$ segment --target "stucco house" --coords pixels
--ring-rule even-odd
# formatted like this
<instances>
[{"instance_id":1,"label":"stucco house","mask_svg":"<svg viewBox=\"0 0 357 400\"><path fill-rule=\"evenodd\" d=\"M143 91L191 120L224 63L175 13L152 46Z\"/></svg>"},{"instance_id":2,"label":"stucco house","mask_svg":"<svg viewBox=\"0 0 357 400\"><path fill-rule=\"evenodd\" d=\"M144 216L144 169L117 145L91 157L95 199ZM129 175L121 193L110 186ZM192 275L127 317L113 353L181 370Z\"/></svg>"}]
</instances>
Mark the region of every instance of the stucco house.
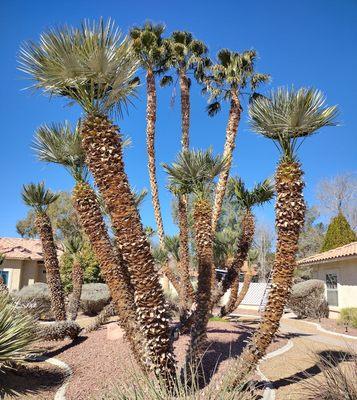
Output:
<instances>
[{"instance_id":1,"label":"stucco house","mask_svg":"<svg viewBox=\"0 0 357 400\"><path fill-rule=\"evenodd\" d=\"M0 267L0 274L2 277L10 292L12 292L20 289L24 286L30 285L36 282L46 282L46 273L43 259L42 246L40 240L34 239L10 238L2 237L0 240L0 252L6 257Z\"/></svg>"},{"instance_id":2,"label":"stucco house","mask_svg":"<svg viewBox=\"0 0 357 400\"><path fill-rule=\"evenodd\" d=\"M321 253L299 260L297 265L301 268L311 268L313 279L319 279L325 281L326 291L326 296L331 312L338 313L342 308L357 307L357 241L349 244Z\"/></svg>"}]
</instances>

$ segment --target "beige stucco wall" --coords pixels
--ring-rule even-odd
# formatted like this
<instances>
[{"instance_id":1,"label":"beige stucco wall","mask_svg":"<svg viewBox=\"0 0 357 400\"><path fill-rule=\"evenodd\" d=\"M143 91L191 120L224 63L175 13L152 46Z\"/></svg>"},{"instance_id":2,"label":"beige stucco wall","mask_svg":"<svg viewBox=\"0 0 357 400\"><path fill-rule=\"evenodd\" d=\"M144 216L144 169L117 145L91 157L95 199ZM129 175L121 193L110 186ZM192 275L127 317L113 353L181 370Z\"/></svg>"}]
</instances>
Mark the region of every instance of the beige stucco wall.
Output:
<instances>
[{"instance_id":1,"label":"beige stucco wall","mask_svg":"<svg viewBox=\"0 0 357 400\"><path fill-rule=\"evenodd\" d=\"M313 278L319 279L326 282L326 274L334 272L338 277L338 309L349 307L357 307L357 257L348 259L348 258L339 261L327 262L319 264L313 265Z\"/></svg>"},{"instance_id":2,"label":"beige stucco wall","mask_svg":"<svg viewBox=\"0 0 357 400\"><path fill-rule=\"evenodd\" d=\"M46 282L46 276L44 272L44 266L37 263L37 261L29 260L5 259L0 269L9 272L9 283L8 281L9 291L12 292L20 289L24 286L30 285L36 282Z\"/></svg>"}]
</instances>

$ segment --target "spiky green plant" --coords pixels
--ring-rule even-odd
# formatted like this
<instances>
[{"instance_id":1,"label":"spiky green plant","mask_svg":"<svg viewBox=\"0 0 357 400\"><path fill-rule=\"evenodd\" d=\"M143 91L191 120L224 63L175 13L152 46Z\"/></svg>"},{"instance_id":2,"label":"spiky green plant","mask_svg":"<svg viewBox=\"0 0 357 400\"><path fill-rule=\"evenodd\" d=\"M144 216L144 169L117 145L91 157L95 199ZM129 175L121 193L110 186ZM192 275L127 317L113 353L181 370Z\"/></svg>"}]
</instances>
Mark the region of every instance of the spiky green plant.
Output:
<instances>
[{"instance_id":1,"label":"spiky green plant","mask_svg":"<svg viewBox=\"0 0 357 400\"><path fill-rule=\"evenodd\" d=\"M36 323L33 317L29 314L25 314L18 309L15 304L11 302L9 297L0 293L0 371L14 363L24 361L31 351L31 346L37 341L36 330Z\"/></svg>"}]
</instances>

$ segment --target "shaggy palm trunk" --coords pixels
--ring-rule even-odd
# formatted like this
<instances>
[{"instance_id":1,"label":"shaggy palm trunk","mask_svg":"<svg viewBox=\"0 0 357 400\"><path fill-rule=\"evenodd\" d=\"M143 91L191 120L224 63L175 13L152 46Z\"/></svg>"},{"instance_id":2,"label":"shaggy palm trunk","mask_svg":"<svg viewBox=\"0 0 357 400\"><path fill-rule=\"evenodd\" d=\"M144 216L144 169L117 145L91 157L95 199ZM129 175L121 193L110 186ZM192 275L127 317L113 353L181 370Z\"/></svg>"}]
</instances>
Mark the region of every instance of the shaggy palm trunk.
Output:
<instances>
[{"instance_id":1,"label":"shaggy palm trunk","mask_svg":"<svg viewBox=\"0 0 357 400\"><path fill-rule=\"evenodd\" d=\"M179 75L181 98L181 119L182 129L181 144L182 150L189 150L189 137L190 115L190 103L189 82L186 73L185 68L181 67L179 71Z\"/></svg>"},{"instance_id":2,"label":"shaggy palm trunk","mask_svg":"<svg viewBox=\"0 0 357 400\"><path fill-rule=\"evenodd\" d=\"M166 262L162 264L161 268L163 273L169 280L172 284L174 288L178 294L179 295L181 291L181 285L179 280L175 274L170 267L168 262Z\"/></svg>"},{"instance_id":3,"label":"shaggy palm trunk","mask_svg":"<svg viewBox=\"0 0 357 400\"><path fill-rule=\"evenodd\" d=\"M72 321L76 320L78 313L79 308L83 282L83 270L81 265L79 261L75 258L73 263L72 272L72 278L73 288L69 305L69 316Z\"/></svg>"},{"instance_id":4,"label":"shaggy palm trunk","mask_svg":"<svg viewBox=\"0 0 357 400\"><path fill-rule=\"evenodd\" d=\"M233 380L233 385L240 384L243 378L248 374L254 370L258 362L266 353L268 347L271 343L279 327L279 324L292 287L294 270L296 266L296 256L298 248L298 238L304 223L305 205L302 192L304 184L302 178L302 171L298 162L294 162L282 161L278 167L276 175L276 188L277 194L276 213L277 244L272 279L272 285L269 294L268 300L262 320L256 332L253 336L249 344L243 352L239 362L239 369Z\"/></svg>"},{"instance_id":5,"label":"shaggy palm trunk","mask_svg":"<svg viewBox=\"0 0 357 400\"><path fill-rule=\"evenodd\" d=\"M252 275L250 271L246 271L248 272L245 272L244 279L241 291L240 292L236 299L235 303L233 304L232 305L232 311L228 311L231 312L239 306L243 300L247 293L249 289L251 281L252 281Z\"/></svg>"},{"instance_id":6,"label":"shaggy palm trunk","mask_svg":"<svg viewBox=\"0 0 357 400\"><path fill-rule=\"evenodd\" d=\"M235 141L241 113L241 107L237 92L232 89L231 92L231 102L228 121L226 129L226 135L223 156L226 161L226 164L221 173L216 187L213 211L212 224L213 233L214 231L215 233L221 212L228 179L233 157L233 152L235 148Z\"/></svg>"},{"instance_id":7,"label":"shaggy palm trunk","mask_svg":"<svg viewBox=\"0 0 357 400\"><path fill-rule=\"evenodd\" d=\"M242 233L239 239L231 268L232 273L227 275L226 277L228 281L223 283L222 288L226 288L230 286L231 290L230 298L226 306L222 307L221 311L221 315L225 315L231 313L235 308L236 301L238 293L239 283L239 274L247 257L252 244L254 235L255 227L254 217L251 210L247 209L244 214L242 221Z\"/></svg>"},{"instance_id":8,"label":"shaggy palm trunk","mask_svg":"<svg viewBox=\"0 0 357 400\"><path fill-rule=\"evenodd\" d=\"M49 217L45 212L38 212L36 215L36 227L40 237L42 245L46 275L46 279L50 295L51 305L51 309L56 321L62 321L66 320L65 299L62 283L61 281L59 265L56 246L54 241L52 227Z\"/></svg>"},{"instance_id":9,"label":"shaggy palm trunk","mask_svg":"<svg viewBox=\"0 0 357 400\"><path fill-rule=\"evenodd\" d=\"M159 194L156 173L155 143L156 116L157 110L156 88L155 81L155 77L152 69L148 69L146 74L147 86L147 100L146 119L147 123L146 132L146 139L148 158L148 165L150 185L152 197L152 200L160 245L162 248L164 245L164 231L159 198Z\"/></svg>"},{"instance_id":10,"label":"shaggy palm trunk","mask_svg":"<svg viewBox=\"0 0 357 400\"><path fill-rule=\"evenodd\" d=\"M243 215L242 224L242 232L237 244L237 246L231 266L220 287L214 297L212 302L214 307L218 303L220 299L226 292L231 287L231 293L229 303L233 305L235 304L235 300L238 293L239 283L239 275L244 262L247 258L249 250L251 247L254 235L255 225L254 217L251 211L248 208ZM222 307L221 312L222 316L230 312L226 311L226 307Z\"/></svg>"},{"instance_id":11,"label":"shaggy palm trunk","mask_svg":"<svg viewBox=\"0 0 357 400\"><path fill-rule=\"evenodd\" d=\"M197 362L198 357L204 352L206 346L207 334L207 326L209 318L211 299L211 279L213 259L213 237L211 225L212 217L212 208L210 202L204 199L200 199L195 202L194 210L195 230L195 238L197 251L198 271L198 284L196 296L197 308L195 314L195 318L191 335L190 348L188 354L188 361Z\"/></svg>"},{"instance_id":12,"label":"shaggy palm trunk","mask_svg":"<svg viewBox=\"0 0 357 400\"><path fill-rule=\"evenodd\" d=\"M116 237L117 243L124 259L127 263L135 290L135 301L140 326L148 344L148 351L152 367L156 373L164 377L173 372L175 364L170 337L169 317L163 293L150 249L130 187L124 167L122 148L122 141L117 128L106 116L90 114L86 118L82 127L82 144L85 151L88 166L102 195L109 212Z\"/></svg>"},{"instance_id":13,"label":"shaggy palm trunk","mask_svg":"<svg viewBox=\"0 0 357 400\"><path fill-rule=\"evenodd\" d=\"M130 281L130 277L126 264L118 252L115 252L109 237L95 193L88 183L77 183L73 192L73 198L75 207L81 224L85 232L89 239L96 256L99 261L102 275L109 288L111 295L114 304L119 318L120 324L123 329L130 344L133 354L141 367L145 364L143 349L142 339L138 332L139 328L136 319L134 296L134 290Z\"/></svg>"}]
</instances>

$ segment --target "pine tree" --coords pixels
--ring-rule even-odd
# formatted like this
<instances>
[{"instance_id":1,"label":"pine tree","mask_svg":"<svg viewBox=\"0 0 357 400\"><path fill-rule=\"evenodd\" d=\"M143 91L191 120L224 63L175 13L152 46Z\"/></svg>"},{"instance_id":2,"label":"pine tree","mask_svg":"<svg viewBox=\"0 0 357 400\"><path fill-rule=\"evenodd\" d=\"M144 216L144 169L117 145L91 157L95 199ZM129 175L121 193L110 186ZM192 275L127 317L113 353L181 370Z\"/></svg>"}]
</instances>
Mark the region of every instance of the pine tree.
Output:
<instances>
[{"instance_id":1,"label":"pine tree","mask_svg":"<svg viewBox=\"0 0 357 400\"><path fill-rule=\"evenodd\" d=\"M340 211L337 216L332 219L328 227L326 235L323 242L322 251L326 251L348 244L357 240L356 233L353 231L344 215Z\"/></svg>"}]
</instances>

